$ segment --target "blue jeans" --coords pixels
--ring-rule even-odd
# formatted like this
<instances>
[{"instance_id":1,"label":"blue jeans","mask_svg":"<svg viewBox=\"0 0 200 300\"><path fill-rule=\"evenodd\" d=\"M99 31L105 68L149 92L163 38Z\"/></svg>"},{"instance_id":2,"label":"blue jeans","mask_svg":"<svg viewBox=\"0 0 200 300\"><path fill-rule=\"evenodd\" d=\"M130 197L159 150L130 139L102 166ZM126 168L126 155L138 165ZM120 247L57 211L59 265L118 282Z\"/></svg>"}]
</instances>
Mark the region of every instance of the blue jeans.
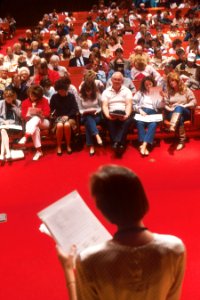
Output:
<instances>
[{"instance_id":1,"label":"blue jeans","mask_svg":"<svg viewBox=\"0 0 200 300\"><path fill-rule=\"evenodd\" d=\"M184 125L184 122L188 120L190 120L191 116L191 112L190 109L182 107L183 106L177 106L174 110L173 112L168 112L167 110L166 115L167 120L170 120L172 116L173 113L180 113L181 115L179 121L177 125L180 126Z\"/></svg>"},{"instance_id":2,"label":"blue jeans","mask_svg":"<svg viewBox=\"0 0 200 300\"><path fill-rule=\"evenodd\" d=\"M154 139L156 129L157 125L157 122L148 122L139 121L135 122L137 123L138 134L138 138L140 142L146 142L152 144ZM146 108L142 108L143 111L149 115L158 113L156 111L152 109Z\"/></svg>"},{"instance_id":3,"label":"blue jeans","mask_svg":"<svg viewBox=\"0 0 200 300\"><path fill-rule=\"evenodd\" d=\"M119 143L123 145L125 145L126 141L126 137L128 132L128 130L130 126L133 122L133 121L132 117L129 117L129 118L123 121L117 119L115 120L110 120L108 119L106 120L108 129L109 131L112 143L118 142Z\"/></svg>"},{"instance_id":4,"label":"blue jeans","mask_svg":"<svg viewBox=\"0 0 200 300\"><path fill-rule=\"evenodd\" d=\"M93 144L93 136L99 134L99 132L96 125L100 123L101 119L101 115L99 114L95 115L90 115L82 116L81 121L85 126L86 132L86 143L88 146L92 146Z\"/></svg>"}]
</instances>

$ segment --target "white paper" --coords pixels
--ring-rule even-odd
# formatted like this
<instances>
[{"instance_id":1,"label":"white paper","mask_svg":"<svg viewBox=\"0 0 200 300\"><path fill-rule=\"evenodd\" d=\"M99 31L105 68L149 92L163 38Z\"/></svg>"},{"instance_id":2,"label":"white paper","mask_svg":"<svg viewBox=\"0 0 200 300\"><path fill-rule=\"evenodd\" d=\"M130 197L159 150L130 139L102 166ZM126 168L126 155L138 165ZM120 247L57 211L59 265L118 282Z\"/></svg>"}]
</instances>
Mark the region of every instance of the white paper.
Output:
<instances>
[{"instance_id":1,"label":"white paper","mask_svg":"<svg viewBox=\"0 0 200 300\"><path fill-rule=\"evenodd\" d=\"M135 114L134 119L138 121L149 122L159 122L163 120L163 115L161 114L154 114L142 116L141 114Z\"/></svg>"},{"instance_id":2,"label":"white paper","mask_svg":"<svg viewBox=\"0 0 200 300\"><path fill-rule=\"evenodd\" d=\"M9 124L2 124L4 125L0 125L0 129L11 129L22 130L22 126L21 125Z\"/></svg>"},{"instance_id":3,"label":"white paper","mask_svg":"<svg viewBox=\"0 0 200 300\"><path fill-rule=\"evenodd\" d=\"M95 114L97 110L98 109L92 108L87 108L89 109L80 110L80 113L85 114Z\"/></svg>"},{"instance_id":4,"label":"white paper","mask_svg":"<svg viewBox=\"0 0 200 300\"><path fill-rule=\"evenodd\" d=\"M67 195L46 208L38 213L38 216L47 227L51 234L55 240L61 247L64 251L68 252L70 250L71 246L75 244L77 247L77 251L80 252L86 248L92 245L98 244L110 239L111 235L104 227L88 207L77 191L73 191L73 192Z\"/></svg>"},{"instance_id":5,"label":"white paper","mask_svg":"<svg viewBox=\"0 0 200 300\"><path fill-rule=\"evenodd\" d=\"M11 159L14 160L25 158L23 157L25 156L23 150L13 150L12 148L11 153Z\"/></svg>"},{"instance_id":6,"label":"white paper","mask_svg":"<svg viewBox=\"0 0 200 300\"><path fill-rule=\"evenodd\" d=\"M162 89L160 86L154 86L156 87L151 87L150 90L149 94L148 94L150 97L158 102L161 102L163 97L162 97L161 93Z\"/></svg>"}]
</instances>

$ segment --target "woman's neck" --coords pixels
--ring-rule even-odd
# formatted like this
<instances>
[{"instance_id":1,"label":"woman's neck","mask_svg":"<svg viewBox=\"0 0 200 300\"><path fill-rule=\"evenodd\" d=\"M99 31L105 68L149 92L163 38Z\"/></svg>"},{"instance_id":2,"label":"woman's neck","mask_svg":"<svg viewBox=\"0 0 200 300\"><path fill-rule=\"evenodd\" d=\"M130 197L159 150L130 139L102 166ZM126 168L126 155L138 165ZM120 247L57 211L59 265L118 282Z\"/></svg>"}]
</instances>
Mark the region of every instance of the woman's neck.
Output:
<instances>
[{"instance_id":1,"label":"woman's neck","mask_svg":"<svg viewBox=\"0 0 200 300\"><path fill-rule=\"evenodd\" d=\"M141 246L146 244L152 241L153 237L153 234L144 226L143 222L139 222L134 224L125 226L119 226L117 231L114 235L113 240L118 243L123 245L130 246Z\"/></svg>"}]
</instances>

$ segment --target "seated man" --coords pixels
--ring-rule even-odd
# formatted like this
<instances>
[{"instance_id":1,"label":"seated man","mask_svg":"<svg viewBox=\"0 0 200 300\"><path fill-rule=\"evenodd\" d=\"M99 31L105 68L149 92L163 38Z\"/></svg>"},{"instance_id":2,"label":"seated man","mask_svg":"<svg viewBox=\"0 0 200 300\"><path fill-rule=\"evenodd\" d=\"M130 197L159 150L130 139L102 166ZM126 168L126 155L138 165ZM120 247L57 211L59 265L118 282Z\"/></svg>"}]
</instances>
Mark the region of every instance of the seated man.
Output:
<instances>
[{"instance_id":1,"label":"seated man","mask_svg":"<svg viewBox=\"0 0 200 300\"><path fill-rule=\"evenodd\" d=\"M187 57L187 60L177 65L175 70L178 72L181 77L181 79L186 80L191 79L195 79L196 69L197 69L196 60L196 54L194 53L189 53Z\"/></svg>"},{"instance_id":2,"label":"seated man","mask_svg":"<svg viewBox=\"0 0 200 300\"><path fill-rule=\"evenodd\" d=\"M108 87L112 85L112 81L111 78L114 73L119 71L120 72L121 72L124 77L123 85L130 89L133 95L134 94L136 93L136 88L132 81L130 77L130 71L125 69L124 66L124 62L122 58L117 58L114 63L114 70L110 70L108 74L108 78L107 82L106 87Z\"/></svg>"},{"instance_id":3,"label":"seated man","mask_svg":"<svg viewBox=\"0 0 200 300\"><path fill-rule=\"evenodd\" d=\"M132 122L131 113L132 115L132 94L130 90L122 84L124 79L121 72L115 72L112 76L112 86L107 88L102 94L102 108L104 116L105 116L112 143L112 145L116 155L120 157L123 153L125 149L126 139L129 127Z\"/></svg>"},{"instance_id":4,"label":"seated man","mask_svg":"<svg viewBox=\"0 0 200 300\"><path fill-rule=\"evenodd\" d=\"M123 59L124 63L124 69L126 70L130 70L131 68L130 62L129 60L124 58L123 53L124 52L123 49L119 48L117 48L114 53L115 57L111 60L109 65L110 69L112 69L113 70L115 66L115 63L116 59L121 58L119 59Z\"/></svg>"},{"instance_id":5,"label":"seated man","mask_svg":"<svg viewBox=\"0 0 200 300\"><path fill-rule=\"evenodd\" d=\"M89 59L85 57L82 56L82 48L80 46L76 46L74 52L74 57L70 59L69 63L69 67L79 67L87 65L89 63Z\"/></svg>"},{"instance_id":6,"label":"seated man","mask_svg":"<svg viewBox=\"0 0 200 300\"><path fill-rule=\"evenodd\" d=\"M5 90L10 84L12 80L12 78L8 76L8 71L7 67L2 66L0 69L0 100L3 99L3 94Z\"/></svg>"}]
</instances>

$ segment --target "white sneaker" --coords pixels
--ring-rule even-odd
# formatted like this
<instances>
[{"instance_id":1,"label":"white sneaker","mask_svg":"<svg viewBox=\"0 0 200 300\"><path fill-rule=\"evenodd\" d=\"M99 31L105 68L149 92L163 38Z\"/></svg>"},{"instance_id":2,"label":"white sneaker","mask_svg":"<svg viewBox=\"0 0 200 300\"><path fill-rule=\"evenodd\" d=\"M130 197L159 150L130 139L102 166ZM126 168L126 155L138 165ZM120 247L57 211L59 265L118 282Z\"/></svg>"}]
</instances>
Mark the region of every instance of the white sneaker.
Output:
<instances>
[{"instance_id":1,"label":"white sneaker","mask_svg":"<svg viewBox=\"0 0 200 300\"><path fill-rule=\"evenodd\" d=\"M39 151L37 151L33 157L33 161L35 161L39 160L39 158L43 156L43 153Z\"/></svg>"},{"instance_id":2,"label":"white sneaker","mask_svg":"<svg viewBox=\"0 0 200 300\"><path fill-rule=\"evenodd\" d=\"M4 156L2 155L0 155L0 160L4 161L2 160L4 160Z\"/></svg>"},{"instance_id":3,"label":"white sneaker","mask_svg":"<svg viewBox=\"0 0 200 300\"><path fill-rule=\"evenodd\" d=\"M19 140L18 144L22 144L22 145L26 143L27 139L25 136L23 137Z\"/></svg>"}]
</instances>

